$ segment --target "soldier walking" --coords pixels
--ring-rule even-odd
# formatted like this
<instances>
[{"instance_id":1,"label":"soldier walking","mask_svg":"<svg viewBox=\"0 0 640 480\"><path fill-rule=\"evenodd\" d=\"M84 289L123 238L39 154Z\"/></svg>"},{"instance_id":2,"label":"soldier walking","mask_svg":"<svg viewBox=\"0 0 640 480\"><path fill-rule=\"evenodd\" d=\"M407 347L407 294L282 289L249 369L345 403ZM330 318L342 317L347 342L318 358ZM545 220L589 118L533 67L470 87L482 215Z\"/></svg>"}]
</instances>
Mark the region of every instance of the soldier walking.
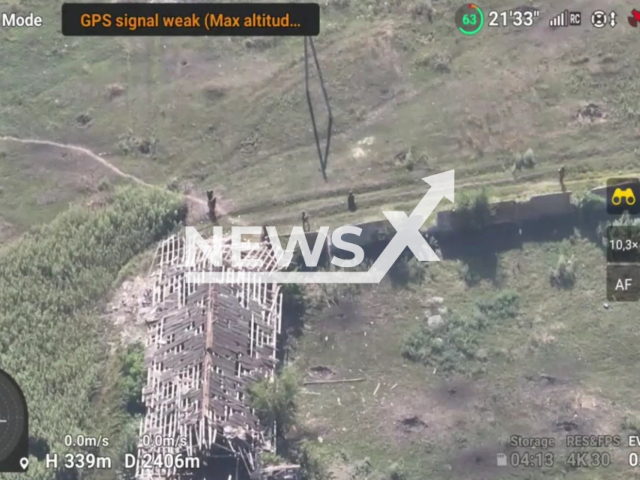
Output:
<instances>
[{"instance_id":1,"label":"soldier walking","mask_svg":"<svg viewBox=\"0 0 640 480\"><path fill-rule=\"evenodd\" d=\"M350 190L348 196L348 210L351 212L355 212L357 209L355 198L354 194L352 190Z\"/></svg>"},{"instance_id":2,"label":"soldier walking","mask_svg":"<svg viewBox=\"0 0 640 480\"><path fill-rule=\"evenodd\" d=\"M564 193L566 190L566 188L564 182L566 171L564 166L561 166L558 171L559 178L559 182L562 190Z\"/></svg>"},{"instance_id":3,"label":"soldier walking","mask_svg":"<svg viewBox=\"0 0 640 480\"><path fill-rule=\"evenodd\" d=\"M216 209L216 202L217 200L213 193L214 193L213 190L206 191L208 202L209 216L212 222L216 222L217 220Z\"/></svg>"},{"instance_id":4,"label":"soldier walking","mask_svg":"<svg viewBox=\"0 0 640 480\"><path fill-rule=\"evenodd\" d=\"M304 232L309 232L310 230L310 224L309 217L305 211L303 211L302 214L302 224Z\"/></svg>"}]
</instances>

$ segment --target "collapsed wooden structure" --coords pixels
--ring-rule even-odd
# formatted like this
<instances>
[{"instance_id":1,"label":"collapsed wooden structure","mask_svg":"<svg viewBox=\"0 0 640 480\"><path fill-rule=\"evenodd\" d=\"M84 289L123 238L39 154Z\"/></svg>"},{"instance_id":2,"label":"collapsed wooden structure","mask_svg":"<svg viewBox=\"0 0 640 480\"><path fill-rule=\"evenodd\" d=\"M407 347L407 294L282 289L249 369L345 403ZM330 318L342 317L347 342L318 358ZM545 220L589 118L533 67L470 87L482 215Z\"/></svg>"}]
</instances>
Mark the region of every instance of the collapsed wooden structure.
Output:
<instances>
[{"instance_id":1,"label":"collapsed wooden structure","mask_svg":"<svg viewBox=\"0 0 640 480\"><path fill-rule=\"evenodd\" d=\"M237 271L230 266L231 248L227 243L223 247L224 267L215 267L198 250L195 267L186 267L185 238L179 234L162 241L158 247L151 271L154 284L151 305L142 315L148 326L146 366L148 370L147 382L142 394L147 411L140 425L139 458L149 454L152 458L174 456L206 458L213 451L224 450L242 460L250 473L257 469L256 454L275 449L275 432L273 428L265 429L246 402L248 385L262 378L273 378L276 361L276 341L281 328L282 298L278 285L255 282L255 270ZM181 478L181 462L159 462L158 468L144 468L139 464L136 477L140 480ZM222 272L232 282L223 284L188 284L184 275L189 271ZM274 271L279 268L269 243L263 243L259 250L247 252L246 259L258 259L263 264L259 271Z\"/></svg>"}]
</instances>

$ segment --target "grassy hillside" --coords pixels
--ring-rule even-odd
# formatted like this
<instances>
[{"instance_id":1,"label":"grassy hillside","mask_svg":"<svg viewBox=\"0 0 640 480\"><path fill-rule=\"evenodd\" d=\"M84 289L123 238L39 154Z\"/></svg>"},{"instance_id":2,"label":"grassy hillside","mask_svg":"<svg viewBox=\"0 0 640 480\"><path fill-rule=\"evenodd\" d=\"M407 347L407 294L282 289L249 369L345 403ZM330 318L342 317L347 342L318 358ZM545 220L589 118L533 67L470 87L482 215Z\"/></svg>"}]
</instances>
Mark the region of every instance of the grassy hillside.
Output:
<instances>
[{"instance_id":1,"label":"grassy hillside","mask_svg":"<svg viewBox=\"0 0 640 480\"><path fill-rule=\"evenodd\" d=\"M107 436L111 438L113 452L117 452L119 438L122 433L125 396L122 364L111 347L113 328L99 317L99 305L127 262L171 231L184 216L181 199L172 194L150 189L127 188L116 193L102 209L75 208L62 214L49 224L25 235L15 244L0 251L0 366L14 377L25 393L30 413L30 431L33 457L29 472L29 478L53 478L53 472L44 470L43 458L48 451L65 454L71 450L63 444L65 435Z\"/></svg>"},{"instance_id":2,"label":"grassy hillside","mask_svg":"<svg viewBox=\"0 0 640 480\"><path fill-rule=\"evenodd\" d=\"M0 50L5 62L0 78L4 88L0 95L0 134L49 139L85 145L106 156L120 167L149 181L165 183L178 179L184 187L201 191L212 186L223 196L232 214L250 220L269 218L278 223L296 223L302 209L310 213L313 221L342 221L346 192L353 187L358 193L361 218L378 217L381 207L412 206L425 187L419 179L425 174L456 167L459 185L504 181L498 192L555 189L558 164L567 165L568 181L635 169L638 128L638 66L633 60L637 33L626 24L598 30L585 23L581 28L550 30L547 19L564 8L591 11L599 2L536 2L542 13L533 27L486 28L480 35L468 39L455 30L452 17L459 4L450 0L432 1L322 1L322 33L316 42L336 122L326 185L320 177L305 98L301 38L62 38L59 33L60 2L12 1L6 9L37 12L45 17L44 29L0 31ZM33 171L45 167L43 152L13 151L15 145L6 143L3 169L20 169L21 175L4 176L2 187L10 189L12 202L25 206L19 216L30 216L39 210L32 189L9 186L29 183ZM510 170L516 156L532 148L537 162L535 170L519 173L527 178L516 185ZM63 190L62 201L74 191L54 174L46 183L50 197ZM487 11L518 6L519 1L493 1L481 5ZM100 179L74 181L77 190L88 190ZM589 103L596 104L595 116L577 115ZM627 7L615 1L606 4L622 16ZM315 81L313 95L318 112L324 111ZM14 213L0 212L7 223L21 222ZM92 161L83 159L75 165L79 176Z\"/></svg>"}]
</instances>

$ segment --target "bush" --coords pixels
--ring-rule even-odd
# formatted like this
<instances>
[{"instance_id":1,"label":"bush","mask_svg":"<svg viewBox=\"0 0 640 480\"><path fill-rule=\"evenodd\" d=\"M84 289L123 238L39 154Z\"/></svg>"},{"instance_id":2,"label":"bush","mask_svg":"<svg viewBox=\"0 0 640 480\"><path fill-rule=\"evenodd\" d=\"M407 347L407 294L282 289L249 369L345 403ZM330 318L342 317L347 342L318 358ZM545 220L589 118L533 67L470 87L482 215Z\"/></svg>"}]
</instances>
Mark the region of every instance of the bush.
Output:
<instances>
[{"instance_id":1,"label":"bush","mask_svg":"<svg viewBox=\"0 0 640 480\"><path fill-rule=\"evenodd\" d=\"M310 308L320 309L325 307L338 306L355 301L362 290L362 285L358 284L320 284L307 287L306 291L307 295L307 302Z\"/></svg>"},{"instance_id":2,"label":"bush","mask_svg":"<svg viewBox=\"0 0 640 480\"><path fill-rule=\"evenodd\" d=\"M300 480L330 480L332 477L327 468L326 465L314 451L308 443L304 442L297 446L296 451L293 456L294 461L300 465Z\"/></svg>"},{"instance_id":3,"label":"bush","mask_svg":"<svg viewBox=\"0 0 640 480\"><path fill-rule=\"evenodd\" d=\"M274 379L266 378L249 386L248 391L250 404L255 411L263 426L268 428L275 425L279 436L283 437L295 423L298 408L297 400L300 384L295 372L292 367L285 367Z\"/></svg>"},{"instance_id":4,"label":"bush","mask_svg":"<svg viewBox=\"0 0 640 480\"><path fill-rule=\"evenodd\" d=\"M556 267L550 269L550 283L554 286L561 288L571 288L574 286L576 279L575 265L572 259L567 259L564 255L560 255Z\"/></svg>"},{"instance_id":5,"label":"bush","mask_svg":"<svg viewBox=\"0 0 640 480\"><path fill-rule=\"evenodd\" d=\"M369 458L365 458L364 460L356 462L351 468L350 474L349 476L350 480L358 480L367 479L373 472L373 468Z\"/></svg>"},{"instance_id":6,"label":"bush","mask_svg":"<svg viewBox=\"0 0 640 480\"><path fill-rule=\"evenodd\" d=\"M439 328L431 328L424 324L412 331L407 332L402 347L402 353L404 357L412 361L438 367L445 372L464 371L466 362L476 359L479 346L478 333L486 327L487 322L485 317L476 312L469 321L454 314L451 319Z\"/></svg>"},{"instance_id":7,"label":"bush","mask_svg":"<svg viewBox=\"0 0 640 480\"><path fill-rule=\"evenodd\" d=\"M631 434L636 435L640 435L640 421L636 416L632 415L625 415L622 420L621 424L621 428L625 431Z\"/></svg>"},{"instance_id":8,"label":"bush","mask_svg":"<svg viewBox=\"0 0 640 480\"><path fill-rule=\"evenodd\" d=\"M123 364L122 373L124 384L125 399L128 411L133 414L139 413L143 413L144 409L142 401L142 392L146 379L146 371L144 362L145 354L145 346L139 342L128 346L123 356Z\"/></svg>"},{"instance_id":9,"label":"bush","mask_svg":"<svg viewBox=\"0 0 640 480\"><path fill-rule=\"evenodd\" d=\"M468 263L462 263L459 268L459 275L462 280L469 286L477 285L482 279L481 275L474 269L470 267Z\"/></svg>"},{"instance_id":10,"label":"bush","mask_svg":"<svg viewBox=\"0 0 640 480\"><path fill-rule=\"evenodd\" d=\"M493 299L487 300L480 300L475 303L479 311L492 321L514 318L519 314L519 297L517 293L510 290L502 292Z\"/></svg>"},{"instance_id":11,"label":"bush","mask_svg":"<svg viewBox=\"0 0 640 480\"><path fill-rule=\"evenodd\" d=\"M427 267L426 262L420 262L414 257L408 258L404 257L401 257L394 263L389 272L389 278L393 285L404 287L412 283L416 283L419 284L423 282L426 276Z\"/></svg>"},{"instance_id":12,"label":"bush","mask_svg":"<svg viewBox=\"0 0 640 480\"><path fill-rule=\"evenodd\" d=\"M111 184L108 178L103 178L98 184L98 191L103 192L109 191L111 188Z\"/></svg>"},{"instance_id":13,"label":"bush","mask_svg":"<svg viewBox=\"0 0 640 480\"><path fill-rule=\"evenodd\" d=\"M306 290L303 285L297 284L285 284L282 288L282 298L283 303L282 310L283 314L282 321L282 326L286 336L283 341L288 342L290 334L296 337L301 335L303 331L306 309L307 311L307 300L305 296Z\"/></svg>"},{"instance_id":14,"label":"bush","mask_svg":"<svg viewBox=\"0 0 640 480\"><path fill-rule=\"evenodd\" d=\"M445 372L465 371L469 361L483 361L485 356L480 349L480 335L491 323L516 317L519 311L519 299L516 293L508 291L500 294L492 300L477 302L474 310L466 320L459 315L453 314L450 320L435 328L431 327L424 323L417 328L407 333L404 339L402 347L402 355L409 360L437 367Z\"/></svg>"},{"instance_id":15,"label":"bush","mask_svg":"<svg viewBox=\"0 0 640 480\"><path fill-rule=\"evenodd\" d=\"M167 183L166 187L169 191L174 192L180 192L181 189L179 180L175 177L173 178L172 178L170 182Z\"/></svg>"},{"instance_id":16,"label":"bush","mask_svg":"<svg viewBox=\"0 0 640 480\"><path fill-rule=\"evenodd\" d=\"M483 189L475 194L466 194L464 193L459 196L459 202L456 202L455 211L459 213L461 223L463 227L479 229L484 227L490 222L492 215L492 208L489 202L489 198L487 190Z\"/></svg>"},{"instance_id":17,"label":"bush","mask_svg":"<svg viewBox=\"0 0 640 480\"><path fill-rule=\"evenodd\" d=\"M408 476L403 465L399 463L394 463L389 468L387 477L391 480L407 480Z\"/></svg>"},{"instance_id":18,"label":"bush","mask_svg":"<svg viewBox=\"0 0 640 480\"><path fill-rule=\"evenodd\" d=\"M606 201L604 197L595 195L589 191L578 198L576 204L580 215L583 221L587 222L591 222L603 217L606 212Z\"/></svg>"},{"instance_id":19,"label":"bush","mask_svg":"<svg viewBox=\"0 0 640 480\"><path fill-rule=\"evenodd\" d=\"M262 468L272 466L282 465L287 463L285 459L274 453L269 452L265 452L260 455L260 463Z\"/></svg>"},{"instance_id":20,"label":"bush","mask_svg":"<svg viewBox=\"0 0 640 480\"><path fill-rule=\"evenodd\" d=\"M529 148L525 153L521 154L519 153L515 155L513 167L513 171L520 171L524 169L531 169L535 168L536 163L534 154L533 150Z\"/></svg>"}]
</instances>

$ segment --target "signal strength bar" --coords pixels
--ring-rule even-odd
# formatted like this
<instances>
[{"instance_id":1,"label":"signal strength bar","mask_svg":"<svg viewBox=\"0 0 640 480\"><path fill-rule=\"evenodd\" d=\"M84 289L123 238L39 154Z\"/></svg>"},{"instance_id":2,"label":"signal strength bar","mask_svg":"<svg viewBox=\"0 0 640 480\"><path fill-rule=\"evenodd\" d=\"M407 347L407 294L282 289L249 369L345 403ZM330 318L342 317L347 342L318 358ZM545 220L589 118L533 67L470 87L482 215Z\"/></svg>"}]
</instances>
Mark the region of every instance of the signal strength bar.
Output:
<instances>
[{"instance_id":1,"label":"signal strength bar","mask_svg":"<svg viewBox=\"0 0 640 480\"><path fill-rule=\"evenodd\" d=\"M568 10L564 10L564 11L557 15L552 18L549 22L549 26L552 27L568 27L569 25L569 12Z\"/></svg>"}]
</instances>

